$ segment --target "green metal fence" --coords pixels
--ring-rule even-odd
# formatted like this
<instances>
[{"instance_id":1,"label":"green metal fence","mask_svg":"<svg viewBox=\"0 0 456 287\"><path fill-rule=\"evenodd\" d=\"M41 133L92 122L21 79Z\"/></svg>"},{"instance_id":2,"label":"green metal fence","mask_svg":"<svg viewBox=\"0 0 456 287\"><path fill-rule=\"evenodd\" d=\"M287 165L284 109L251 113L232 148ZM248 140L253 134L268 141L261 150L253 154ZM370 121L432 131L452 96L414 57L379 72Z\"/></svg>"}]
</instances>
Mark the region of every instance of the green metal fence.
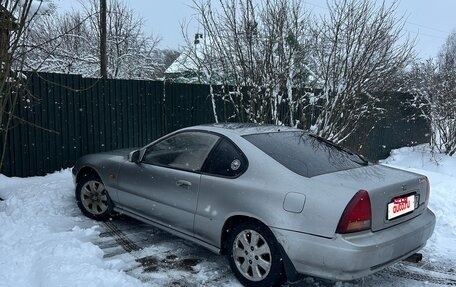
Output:
<instances>
[{"instance_id":1,"label":"green metal fence","mask_svg":"<svg viewBox=\"0 0 456 287\"><path fill-rule=\"evenodd\" d=\"M8 134L6 157L1 172L8 176L30 176L41 175L72 166L79 157L85 154L123 148L141 146L167 133L186 126L214 122L214 117L212 100L209 95L209 86L205 85L166 83L162 81L106 80L86 78L76 75L45 73L29 73L27 78L29 95L22 97L16 110L16 117ZM427 141L426 133L428 126L424 120L412 116L417 112L402 104L408 95L401 94L397 96L390 95L386 104L384 119L367 119L355 135L346 141L346 145L362 152L370 158L375 160L387 156L391 148L419 143ZM234 113L230 104L216 98L216 110L219 121L236 120L230 116Z\"/></svg>"},{"instance_id":2,"label":"green metal fence","mask_svg":"<svg viewBox=\"0 0 456 287\"><path fill-rule=\"evenodd\" d=\"M212 103L208 96L210 87L203 85L191 85L166 83L159 81L117 80L105 80L80 77L82 76L48 73L32 73L27 75L29 96L23 97L17 107L16 117L8 134L6 158L1 173L10 176L25 176L42 175L62 168L71 167L81 155L121 148L141 146L171 131L190 125L214 122Z\"/></svg>"},{"instance_id":3,"label":"green metal fence","mask_svg":"<svg viewBox=\"0 0 456 287\"><path fill-rule=\"evenodd\" d=\"M421 112L410 105L410 102L413 96L406 93L383 93L383 99L378 107L383 109L383 115L377 116L367 117L361 124L343 144L364 155L369 159L374 161L388 157L392 149L426 143L430 143L430 125L424 118L420 116Z\"/></svg>"}]
</instances>

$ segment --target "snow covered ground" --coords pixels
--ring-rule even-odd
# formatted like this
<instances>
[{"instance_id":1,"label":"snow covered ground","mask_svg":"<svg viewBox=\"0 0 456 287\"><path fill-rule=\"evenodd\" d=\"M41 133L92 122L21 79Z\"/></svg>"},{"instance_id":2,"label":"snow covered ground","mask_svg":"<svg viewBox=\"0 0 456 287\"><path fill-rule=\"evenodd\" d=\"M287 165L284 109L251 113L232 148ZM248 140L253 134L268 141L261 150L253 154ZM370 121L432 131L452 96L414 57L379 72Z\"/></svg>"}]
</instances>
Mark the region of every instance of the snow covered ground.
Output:
<instances>
[{"instance_id":1,"label":"snow covered ground","mask_svg":"<svg viewBox=\"0 0 456 287\"><path fill-rule=\"evenodd\" d=\"M75 206L72 178L69 169L43 177L23 178L10 178L0 175L0 197L7 199L0 204L0 286L12 287L53 286L142 286L140 281L121 272L123 262L116 260L103 260L103 251L90 242L98 236L98 229L96 223L91 227L83 229L78 227L80 222L84 220Z\"/></svg>"},{"instance_id":2,"label":"snow covered ground","mask_svg":"<svg viewBox=\"0 0 456 287\"><path fill-rule=\"evenodd\" d=\"M239 286L223 259L203 249L150 227L137 227L152 237L165 239L156 244L149 243L148 247L117 255L107 256L105 247L111 245L102 234L124 234L111 229L110 224L101 225L82 216L74 201L74 189L70 170L65 170L42 177L22 178L10 178L0 175L0 197L6 200L0 202L0 286L16 286L20 287L41 286L51 287L56 286L184 286ZM376 274L352 283L335 283L339 286L438 286L449 282L456 285L456 157L449 157L438 154L432 155L426 145L413 148L404 148L394 151L384 164L402 168L427 175L431 182L430 208L434 211L437 217L437 225L434 233L423 251L424 259L420 264L415 265L399 263ZM135 261L148 264L158 258L162 264L162 268L153 268L145 281L142 272L132 271L132 264L140 255L142 260ZM179 265L173 263L177 256L171 253L177 250L179 255L197 253L197 257L205 259L189 263L191 268L174 271ZM296 286L303 286L309 284L322 287L324 283L308 278ZM179 284L179 278L187 278L185 284ZM121 229L129 224L120 222ZM167 266L172 270L162 269Z\"/></svg>"},{"instance_id":3,"label":"snow covered ground","mask_svg":"<svg viewBox=\"0 0 456 287\"><path fill-rule=\"evenodd\" d=\"M427 145L423 145L415 147L393 150L389 158L382 163L393 166L398 167L426 175L430 179L431 189L429 208L435 213L437 221L434 233L424 249L422 254L432 263L438 263L440 268L453 269L456 273L456 156L451 157L437 153L432 153Z\"/></svg>"}]
</instances>

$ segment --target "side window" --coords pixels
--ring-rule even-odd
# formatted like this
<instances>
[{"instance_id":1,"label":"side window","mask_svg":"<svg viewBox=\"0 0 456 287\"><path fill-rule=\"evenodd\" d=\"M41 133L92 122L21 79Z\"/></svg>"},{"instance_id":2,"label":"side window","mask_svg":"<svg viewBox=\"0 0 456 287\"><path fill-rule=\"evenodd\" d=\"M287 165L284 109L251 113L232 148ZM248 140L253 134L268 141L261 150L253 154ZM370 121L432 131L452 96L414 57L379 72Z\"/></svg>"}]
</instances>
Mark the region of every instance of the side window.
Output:
<instances>
[{"instance_id":1,"label":"side window","mask_svg":"<svg viewBox=\"0 0 456 287\"><path fill-rule=\"evenodd\" d=\"M202 166L206 159L209 153L218 141L219 137L213 134L198 132L183 132L167 138L147 148L142 161L144 163L152 164L192 171L197 171L201 170Z\"/></svg>"},{"instance_id":2,"label":"side window","mask_svg":"<svg viewBox=\"0 0 456 287\"><path fill-rule=\"evenodd\" d=\"M246 170L247 166L247 161L245 157L240 150L236 147L227 139L223 139L210 156L205 166L203 171L207 173L216 175L229 177L233 177L237 176L241 174Z\"/></svg>"}]
</instances>

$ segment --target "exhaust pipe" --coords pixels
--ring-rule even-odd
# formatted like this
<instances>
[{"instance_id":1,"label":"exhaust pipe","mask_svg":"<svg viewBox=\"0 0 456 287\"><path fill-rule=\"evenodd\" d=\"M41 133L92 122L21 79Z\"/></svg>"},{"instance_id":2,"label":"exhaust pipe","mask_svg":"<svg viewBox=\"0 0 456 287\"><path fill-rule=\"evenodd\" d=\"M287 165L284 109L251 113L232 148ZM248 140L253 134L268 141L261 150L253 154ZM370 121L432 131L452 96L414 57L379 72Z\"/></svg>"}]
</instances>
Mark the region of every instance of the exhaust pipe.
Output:
<instances>
[{"instance_id":1,"label":"exhaust pipe","mask_svg":"<svg viewBox=\"0 0 456 287\"><path fill-rule=\"evenodd\" d=\"M415 253L408 257L403 260L404 261L405 261L413 263L419 263L422 259L423 257L421 253Z\"/></svg>"}]
</instances>

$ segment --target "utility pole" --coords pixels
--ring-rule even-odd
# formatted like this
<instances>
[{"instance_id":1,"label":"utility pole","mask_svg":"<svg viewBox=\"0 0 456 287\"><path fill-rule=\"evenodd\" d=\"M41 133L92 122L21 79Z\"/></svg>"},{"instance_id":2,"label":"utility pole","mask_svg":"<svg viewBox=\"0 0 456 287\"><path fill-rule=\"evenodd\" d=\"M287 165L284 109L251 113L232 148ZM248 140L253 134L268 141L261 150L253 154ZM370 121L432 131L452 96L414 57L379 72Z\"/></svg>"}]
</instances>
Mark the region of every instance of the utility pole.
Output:
<instances>
[{"instance_id":1,"label":"utility pole","mask_svg":"<svg viewBox=\"0 0 456 287\"><path fill-rule=\"evenodd\" d=\"M107 11L107 7L106 0L100 0L100 75L103 79L107 79L107 64L108 60L107 53L107 25L106 21Z\"/></svg>"}]
</instances>

